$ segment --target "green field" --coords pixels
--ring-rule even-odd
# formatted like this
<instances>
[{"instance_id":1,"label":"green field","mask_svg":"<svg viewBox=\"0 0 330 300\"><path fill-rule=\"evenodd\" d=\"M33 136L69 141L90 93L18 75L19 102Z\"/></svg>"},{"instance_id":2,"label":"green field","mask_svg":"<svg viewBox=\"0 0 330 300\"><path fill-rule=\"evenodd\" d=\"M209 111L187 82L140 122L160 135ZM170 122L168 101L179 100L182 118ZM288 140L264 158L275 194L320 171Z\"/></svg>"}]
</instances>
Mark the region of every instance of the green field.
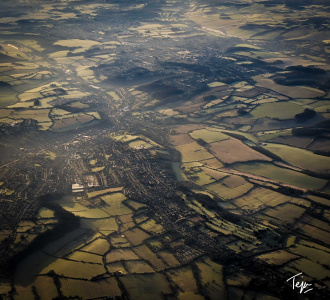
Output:
<instances>
[{"instance_id":1,"label":"green field","mask_svg":"<svg viewBox=\"0 0 330 300\"><path fill-rule=\"evenodd\" d=\"M316 172L326 173L330 172L330 157L323 156L315 154L307 150L289 146L280 144L268 143L263 147L277 155L290 164L294 166L299 167L303 169L310 170Z\"/></svg>"},{"instance_id":2,"label":"green field","mask_svg":"<svg viewBox=\"0 0 330 300\"><path fill-rule=\"evenodd\" d=\"M327 182L326 180L313 177L287 169L278 167L268 163L251 162L253 163L239 164L235 165L234 169L262 176L279 182L304 188L313 189L315 190L323 188Z\"/></svg>"},{"instance_id":3,"label":"green field","mask_svg":"<svg viewBox=\"0 0 330 300\"><path fill-rule=\"evenodd\" d=\"M221 198L225 199L225 200L229 199L233 199L238 197L244 194L250 190L252 187L253 189L253 184L247 182L243 182L242 184L235 186L231 187L223 183L218 182L207 185L206 188L209 190L216 193Z\"/></svg>"},{"instance_id":4,"label":"green field","mask_svg":"<svg viewBox=\"0 0 330 300\"><path fill-rule=\"evenodd\" d=\"M274 207L278 205L286 202L292 199L290 197L262 187L257 187L249 192L249 193L239 198L234 201L235 204L243 209L254 209L265 204L268 206Z\"/></svg>"},{"instance_id":5,"label":"green field","mask_svg":"<svg viewBox=\"0 0 330 300\"><path fill-rule=\"evenodd\" d=\"M284 102L265 103L259 105L254 109L250 112L250 113L253 118L263 118L267 117L271 118L288 119L292 119L296 116L295 115L304 111L303 107L292 102L286 101Z\"/></svg>"},{"instance_id":6,"label":"green field","mask_svg":"<svg viewBox=\"0 0 330 300\"><path fill-rule=\"evenodd\" d=\"M207 129L202 129L194 131L190 133L189 133L192 138L197 139L203 139L206 143L210 143L227 139L230 137L224 134L219 130L211 129L213 128L209 128Z\"/></svg>"}]
</instances>

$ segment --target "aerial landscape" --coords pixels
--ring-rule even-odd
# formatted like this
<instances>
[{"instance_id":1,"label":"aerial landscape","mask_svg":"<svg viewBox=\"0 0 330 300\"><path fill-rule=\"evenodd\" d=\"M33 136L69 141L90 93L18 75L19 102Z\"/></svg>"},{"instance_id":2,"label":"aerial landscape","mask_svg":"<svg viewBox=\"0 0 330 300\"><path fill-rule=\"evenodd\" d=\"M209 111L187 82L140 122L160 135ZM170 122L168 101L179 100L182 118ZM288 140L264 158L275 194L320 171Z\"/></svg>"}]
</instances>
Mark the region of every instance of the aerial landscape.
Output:
<instances>
[{"instance_id":1,"label":"aerial landscape","mask_svg":"<svg viewBox=\"0 0 330 300\"><path fill-rule=\"evenodd\" d=\"M0 11L0 300L77 299L178 300L223 300L329 299L330 288L330 3L326 0L51 0L1 0Z\"/></svg>"}]
</instances>

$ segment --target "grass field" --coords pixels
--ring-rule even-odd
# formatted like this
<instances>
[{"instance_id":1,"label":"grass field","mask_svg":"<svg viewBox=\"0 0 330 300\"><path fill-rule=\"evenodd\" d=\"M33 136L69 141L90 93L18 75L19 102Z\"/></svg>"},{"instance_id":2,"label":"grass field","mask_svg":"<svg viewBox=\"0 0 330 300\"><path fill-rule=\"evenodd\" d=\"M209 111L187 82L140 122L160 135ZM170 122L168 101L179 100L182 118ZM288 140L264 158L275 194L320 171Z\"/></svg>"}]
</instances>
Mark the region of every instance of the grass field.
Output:
<instances>
[{"instance_id":1,"label":"grass field","mask_svg":"<svg viewBox=\"0 0 330 300\"><path fill-rule=\"evenodd\" d=\"M249 192L248 194L243 196L239 198L234 201L235 205L236 205L243 209L255 209L263 205L274 207L280 204L287 202L292 198L284 195L271 190L260 187L257 187Z\"/></svg>"},{"instance_id":2,"label":"grass field","mask_svg":"<svg viewBox=\"0 0 330 300\"><path fill-rule=\"evenodd\" d=\"M66 260L62 259L58 259L49 265L40 272L40 274L46 274L53 269L57 274L73 278L81 278L90 279L95 276L105 273L105 270L103 265L86 263L79 262Z\"/></svg>"},{"instance_id":3,"label":"grass field","mask_svg":"<svg viewBox=\"0 0 330 300\"><path fill-rule=\"evenodd\" d=\"M310 170L316 172L326 173L330 172L330 158L325 156L317 155L310 151L289 146L280 144L267 143L264 147L268 150L274 153L292 165L299 167L303 169Z\"/></svg>"},{"instance_id":4,"label":"grass field","mask_svg":"<svg viewBox=\"0 0 330 300\"><path fill-rule=\"evenodd\" d=\"M128 273L123 264L123 262L114 262L116 263L107 264L106 266L109 272L112 273L118 272L122 274L128 274Z\"/></svg>"},{"instance_id":5,"label":"grass field","mask_svg":"<svg viewBox=\"0 0 330 300\"><path fill-rule=\"evenodd\" d=\"M122 193L113 193L115 194L104 195L106 196L101 196L101 199L107 204L106 206L102 206L102 210L103 210L112 216L128 214L132 212L128 207L123 204L123 201L127 199L126 198Z\"/></svg>"},{"instance_id":6,"label":"grass field","mask_svg":"<svg viewBox=\"0 0 330 300\"><path fill-rule=\"evenodd\" d=\"M192 142L192 143L176 146L176 148L182 155L182 162L190 162L203 160L211 158L213 158L213 156L205 150L205 148L199 145L195 142Z\"/></svg>"},{"instance_id":7,"label":"grass field","mask_svg":"<svg viewBox=\"0 0 330 300\"><path fill-rule=\"evenodd\" d=\"M276 250L278 251L271 252L257 256L257 258L269 264L277 265L281 265L285 264L290 261L300 257L297 255L295 255L284 250Z\"/></svg>"},{"instance_id":8,"label":"grass field","mask_svg":"<svg viewBox=\"0 0 330 300\"><path fill-rule=\"evenodd\" d=\"M313 236L313 238L322 242L328 245L330 244L330 232L326 231L311 225L304 223L303 223L298 224L298 225L301 231L308 236Z\"/></svg>"},{"instance_id":9,"label":"grass field","mask_svg":"<svg viewBox=\"0 0 330 300\"><path fill-rule=\"evenodd\" d=\"M267 117L271 118L288 119L292 119L296 116L295 115L304 111L303 107L295 103L288 101L283 102L266 103L258 105L254 110L253 109L250 113L253 118L263 118Z\"/></svg>"},{"instance_id":10,"label":"grass field","mask_svg":"<svg viewBox=\"0 0 330 300\"><path fill-rule=\"evenodd\" d=\"M102 264L102 256L94 254L84 252L80 251L74 251L73 253L66 257L71 260L84 262L89 263Z\"/></svg>"},{"instance_id":11,"label":"grass field","mask_svg":"<svg viewBox=\"0 0 330 300\"><path fill-rule=\"evenodd\" d=\"M168 251L160 251L156 253L164 259L168 266L173 267L178 267L180 264L176 257L171 253Z\"/></svg>"},{"instance_id":12,"label":"grass field","mask_svg":"<svg viewBox=\"0 0 330 300\"><path fill-rule=\"evenodd\" d=\"M106 253L109 250L110 246L109 242L105 239L100 238L93 241L87 245L81 248L80 249L80 250L93 253L100 255L102 255Z\"/></svg>"},{"instance_id":13,"label":"grass field","mask_svg":"<svg viewBox=\"0 0 330 300\"><path fill-rule=\"evenodd\" d=\"M156 274L140 275L133 275L122 277L121 280L125 287L129 292L130 298L136 300L163 300L163 294L167 294L171 293L171 289L169 284L166 278L163 274L157 273Z\"/></svg>"},{"instance_id":14,"label":"grass field","mask_svg":"<svg viewBox=\"0 0 330 300\"><path fill-rule=\"evenodd\" d=\"M159 224L154 221L156 220L150 219L149 220L140 224L140 227L144 230L152 234L160 234L164 232L165 231L162 225Z\"/></svg>"},{"instance_id":15,"label":"grass field","mask_svg":"<svg viewBox=\"0 0 330 300\"><path fill-rule=\"evenodd\" d=\"M107 263L111 263L116 262L123 260L139 260L139 257L130 249L126 249L114 249L107 253L106 258Z\"/></svg>"},{"instance_id":16,"label":"grass field","mask_svg":"<svg viewBox=\"0 0 330 300\"><path fill-rule=\"evenodd\" d=\"M124 203L126 203L135 210L139 210L141 208L146 207L146 205L142 203L140 203L136 201L130 200L128 200Z\"/></svg>"},{"instance_id":17,"label":"grass field","mask_svg":"<svg viewBox=\"0 0 330 300\"><path fill-rule=\"evenodd\" d=\"M210 151L221 161L229 164L239 162L251 161L256 160L270 161L271 159L260 153L250 148L240 141L236 139L231 138L226 140L210 144Z\"/></svg>"},{"instance_id":18,"label":"grass field","mask_svg":"<svg viewBox=\"0 0 330 300\"><path fill-rule=\"evenodd\" d=\"M60 250L62 251L66 246L69 249L77 247L84 242L80 239L84 236L89 233L89 231L84 229L76 229L72 231L71 231L55 241L47 244L43 249L44 252L52 255L57 254ZM72 242L75 241L80 241L74 244Z\"/></svg>"},{"instance_id":19,"label":"grass field","mask_svg":"<svg viewBox=\"0 0 330 300\"><path fill-rule=\"evenodd\" d=\"M139 260L135 260L133 261L127 261L125 262L125 266L129 273L133 273L131 274L138 273L154 273L155 271L151 266L144 261Z\"/></svg>"},{"instance_id":20,"label":"grass field","mask_svg":"<svg viewBox=\"0 0 330 300\"><path fill-rule=\"evenodd\" d=\"M300 218L305 211L305 209L293 204L289 203L286 204L282 205L281 205L274 208L270 208L263 211L261 212L264 214L274 218L281 221L282 222L293 223L295 220Z\"/></svg>"},{"instance_id":21,"label":"grass field","mask_svg":"<svg viewBox=\"0 0 330 300\"><path fill-rule=\"evenodd\" d=\"M290 263L285 266L291 268L292 268L298 271L300 271L309 276L313 278L315 278L319 280L325 279L329 274L329 270L322 266L314 262L304 258L297 260Z\"/></svg>"},{"instance_id":22,"label":"grass field","mask_svg":"<svg viewBox=\"0 0 330 300\"><path fill-rule=\"evenodd\" d=\"M64 278L60 278L61 286L61 290L64 296L69 297L75 295L81 297L84 299L100 298L121 296L121 292L117 282L115 278L108 278L96 281L90 282L92 281L86 281ZM47 299L46 297L41 299Z\"/></svg>"},{"instance_id":23,"label":"grass field","mask_svg":"<svg viewBox=\"0 0 330 300\"><path fill-rule=\"evenodd\" d=\"M189 133L192 138L196 140L197 139L202 139L207 143L211 143L224 140L229 139L229 136L226 135L219 130L217 130L210 128L205 128L207 129L202 129L194 131L190 133Z\"/></svg>"},{"instance_id":24,"label":"grass field","mask_svg":"<svg viewBox=\"0 0 330 300\"><path fill-rule=\"evenodd\" d=\"M290 247L288 250L292 253L302 256L310 260L322 265L326 265L329 269L330 265L330 253L328 252L323 251L319 249L314 248L299 244L296 244L294 247Z\"/></svg>"},{"instance_id":25,"label":"grass field","mask_svg":"<svg viewBox=\"0 0 330 300\"><path fill-rule=\"evenodd\" d=\"M0 107L5 107L9 105L11 105L17 102L18 100L17 96L17 92L12 89L13 88L7 87L0 87L0 92L1 96L0 101Z\"/></svg>"},{"instance_id":26,"label":"grass field","mask_svg":"<svg viewBox=\"0 0 330 300\"><path fill-rule=\"evenodd\" d=\"M198 167L194 166L194 164L192 164L186 163L188 164L183 164L183 167L190 180L195 182L196 184L200 185L204 185L209 184L215 182L215 178L214 180L210 175L207 174Z\"/></svg>"},{"instance_id":27,"label":"grass field","mask_svg":"<svg viewBox=\"0 0 330 300\"><path fill-rule=\"evenodd\" d=\"M54 211L51 210L47 208L42 208L38 213L38 218L42 219L45 218L54 218Z\"/></svg>"},{"instance_id":28,"label":"grass field","mask_svg":"<svg viewBox=\"0 0 330 300\"><path fill-rule=\"evenodd\" d=\"M134 245L138 245L140 244L146 239L150 237L150 235L149 235L140 229L138 228L134 228L125 232L125 235L130 242Z\"/></svg>"},{"instance_id":29,"label":"grass field","mask_svg":"<svg viewBox=\"0 0 330 300\"><path fill-rule=\"evenodd\" d=\"M307 99L310 98L314 98L322 96L324 96L325 93L322 91L317 89L313 89L308 87L299 86L295 87L280 85L275 83L272 79L264 77L265 76L259 75L261 76L255 76L252 78L256 81L258 86L262 86L263 87L268 88L280 94L293 98L303 98Z\"/></svg>"},{"instance_id":30,"label":"grass field","mask_svg":"<svg viewBox=\"0 0 330 300\"><path fill-rule=\"evenodd\" d=\"M197 289L197 286L191 267L185 267L170 271L169 270L168 274L170 277L179 287L181 289L185 292L189 291L193 291Z\"/></svg>"},{"instance_id":31,"label":"grass field","mask_svg":"<svg viewBox=\"0 0 330 300\"><path fill-rule=\"evenodd\" d=\"M205 165L205 167L209 167L213 169L215 169L222 168L223 166L223 165L219 160L215 158L213 158L209 159L200 161L201 163ZM211 174L207 172L203 169L204 171L213 177L214 173L212 176ZM217 177L219 176L217 175L216 175Z\"/></svg>"},{"instance_id":32,"label":"grass field","mask_svg":"<svg viewBox=\"0 0 330 300\"><path fill-rule=\"evenodd\" d=\"M326 180L313 177L297 172L290 170L278 167L271 164L259 162L253 162L246 164L238 164L234 166L234 169L254 174L259 175L287 184L293 185L304 188L313 189L317 190L323 188L327 182Z\"/></svg>"},{"instance_id":33,"label":"grass field","mask_svg":"<svg viewBox=\"0 0 330 300\"><path fill-rule=\"evenodd\" d=\"M200 276L201 282L206 291L206 294L212 299L226 299L226 288L225 284L223 280L223 267L215 263L208 258L200 262L196 263L197 266L201 273Z\"/></svg>"},{"instance_id":34,"label":"grass field","mask_svg":"<svg viewBox=\"0 0 330 300\"><path fill-rule=\"evenodd\" d=\"M216 193L221 198L225 200L232 199L236 198L244 194L250 190L253 186L252 184L248 183L243 184L233 188L231 188L226 185L222 183L213 183L211 184L206 186L207 189Z\"/></svg>"},{"instance_id":35,"label":"grass field","mask_svg":"<svg viewBox=\"0 0 330 300\"><path fill-rule=\"evenodd\" d=\"M140 245L142 246L135 247L133 250L140 258L145 260L149 262L157 271L163 270L167 267L166 266L161 259L158 258L156 254L149 249L146 245Z\"/></svg>"},{"instance_id":36,"label":"grass field","mask_svg":"<svg viewBox=\"0 0 330 300\"><path fill-rule=\"evenodd\" d=\"M122 191L123 188L121 187L117 188L111 188L95 191L87 193L88 198L92 198L97 196L109 193L113 193Z\"/></svg>"},{"instance_id":37,"label":"grass field","mask_svg":"<svg viewBox=\"0 0 330 300\"><path fill-rule=\"evenodd\" d=\"M54 283L53 278L45 276L40 276L38 277L37 277L33 284L34 285L35 285L39 296L40 296L41 299L47 299L47 298L51 299L58 296L58 293L56 287Z\"/></svg>"},{"instance_id":38,"label":"grass field","mask_svg":"<svg viewBox=\"0 0 330 300\"><path fill-rule=\"evenodd\" d=\"M117 231L118 229L118 225L114 217L107 217L105 218L81 218L80 221L80 227L84 229L94 230L105 231Z\"/></svg>"}]
</instances>

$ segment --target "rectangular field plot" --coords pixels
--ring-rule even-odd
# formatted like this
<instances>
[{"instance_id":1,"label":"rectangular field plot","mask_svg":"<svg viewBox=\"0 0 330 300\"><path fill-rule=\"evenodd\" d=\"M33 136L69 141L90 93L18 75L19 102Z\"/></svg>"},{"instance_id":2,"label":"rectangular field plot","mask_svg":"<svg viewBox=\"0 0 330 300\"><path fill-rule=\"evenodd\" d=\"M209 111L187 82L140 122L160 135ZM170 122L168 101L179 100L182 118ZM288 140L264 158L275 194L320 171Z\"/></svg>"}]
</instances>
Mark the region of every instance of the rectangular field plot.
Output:
<instances>
[{"instance_id":1,"label":"rectangular field plot","mask_svg":"<svg viewBox=\"0 0 330 300\"><path fill-rule=\"evenodd\" d=\"M64 235L64 236L57 240L46 245L43 249L46 253L54 255L55 254L59 253L60 249L62 253L65 247L68 251L77 247L86 242L84 238L86 235L90 233L88 230L82 229L76 229Z\"/></svg>"},{"instance_id":2,"label":"rectangular field plot","mask_svg":"<svg viewBox=\"0 0 330 300\"><path fill-rule=\"evenodd\" d=\"M111 235L110 239L111 245L117 248L121 248L130 247L131 245L131 244L127 239L125 236L122 236L118 234L119 235Z\"/></svg>"},{"instance_id":3,"label":"rectangular field plot","mask_svg":"<svg viewBox=\"0 0 330 300\"><path fill-rule=\"evenodd\" d=\"M302 223L300 223L296 226L307 236L312 236L313 238L318 240L328 245L330 245L330 234L329 232L308 224Z\"/></svg>"},{"instance_id":4,"label":"rectangular field plot","mask_svg":"<svg viewBox=\"0 0 330 300\"><path fill-rule=\"evenodd\" d=\"M304 111L303 107L295 103L287 101L283 102L276 102L260 104L253 110L251 111L251 115L255 118L263 118L267 117L271 118L288 119L294 119L295 115Z\"/></svg>"},{"instance_id":5,"label":"rectangular field plot","mask_svg":"<svg viewBox=\"0 0 330 300\"><path fill-rule=\"evenodd\" d=\"M101 197L101 198L107 205L102 207L102 209L110 215L113 216L128 214L132 212L129 208L122 203L127 198L121 193L113 193L115 194L106 195Z\"/></svg>"},{"instance_id":6,"label":"rectangular field plot","mask_svg":"<svg viewBox=\"0 0 330 300\"><path fill-rule=\"evenodd\" d=\"M164 270L166 267L162 260L158 258L156 254L151 251L146 245L143 245L133 248L133 250L140 258L145 260L149 262L157 271L162 270Z\"/></svg>"},{"instance_id":7,"label":"rectangular field plot","mask_svg":"<svg viewBox=\"0 0 330 300\"><path fill-rule=\"evenodd\" d=\"M156 223L155 220L151 219L149 219L149 220L140 224L140 227L144 230L152 234L152 233L156 234L160 234L164 232L164 229L162 225Z\"/></svg>"},{"instance_id":8,"label":"rectangular field plot","mask_svg":"<svg viewBox=\"0 0 330 300\"><path fill-rule=\"evenodd\" d=\"M106 218L110 216L107 212L98 208L90 208L84 207L87 209L85 210L79 211L75 211L72 213L76 216L83 218L97 219L100 218Z\"/></svg>"},{"instance_id":9,"label":"rectangular field plot","mask_svg":"<svg viewBox=\"0 0 330 300\"><path fill-rule=\"evenodd\" d=\"M150 235L138 228L134 228L130 230L129 230L124 233L128 240L134 245L138 245L142 243L142 242L148 238L150 238Z\"/></svg>"},{"instance_id":10,"label":"rectangular field plot","mask_svg":"<svg viewBox=\"0 0 330 300\"><path fill-rule=\"evenodd\" d=\"M171 135L170 137L170 141L173 145L177 146L187 144L194 142L194 140L187 134L179 134L175 135Z\"/></svg>"},{"instance_id":11,"label":"rectangular field plot","mask_svg":"<svg viewBox=\"0 0 330 300\"><path fill-rule=\"evenodd\" d=\"M240 141L236 139L231 138L226 140L210 144L210 151L221 161L229 164L239 162L253 161L256 160L271 161L271 159L264 155L252 149Z\"/></svg>"},{"instance_id":12,"label":"rectangular field plot","mask_svg":"<svg viewBox=\"0 0 330 300\"><path fill-rule=\"evenodd\" d=\"M193 291L197 289L197 285L192 271L191 267L184 267L171 271L167 272L167 273L170 277L179 287L181 289L185 292L189 291Z\"/></svg>"},{"instance_id":13,"label":"rectangular field plot","mask_svg":"<svg viewBox=\"0 0 330 300\"><path fill-rule=\"evenodd\" d=\"M119 188L111 188L95 191L87 193L88 198L90 198L97 197L97 196L109 193L113 193L122 191L123 188L121 187L117 187Z\"/></svg>"},{"instance_id":14,"label":"rectangular field plot","mask_svg":"<svg viewBox=\"0 0 330 300\"><path fill-rule=\"evenodd\" d=\"M215 158L210 158L212 159L209 159L201 161L199 162L202 163L207 168L218 169L223 167L223 165L219 160Z\"/></svg>"},{"instance_id":15,"label":"rectangular field plot","mask_svg":"<svg viewBox=\"0 0 330 300\"><path fill-rule=\"evenodd\" d=\"M227 180L226 182L218 182L207 185L206 188L211 191L215 192L221 198L225 200L237 198L237 197L241 196L246 193L251 189L252 189L254 185L246 181L242 178L238 176L233 175L228 178L230 183L232 182L231 178L241 178L242 180L241 184L237 185L233 185L233 187L230 186L230 184L226 184Z\"/></svg>"},{"instance_id":16,"label":"rectangular field plot","mask_svg":"<svg viewBox=\"0 0 330 300\"><path fill-rule=\"evenodd\" d=\"M9 118L16 119L34 119L38 122L50 122L51 120L49 117L49 115L50 109L37 109L33 110L27 110L17 111L9 116L11 117Z\"/></svg>"},{"instance_id":17,"label":"rectangular field plot","mask_svg":"<svg viewBox=\"0 0 330 300\"><path fill-rule=\"evenodd\" d=\"M289 250L290 252L304 257L319 264L324 265L330 267L330 253L328 252L323 251L319 249L314 248L299 244L297 244L293 247L290 247Z\"/></svg>"},{"instance_id":18,"label":"rectangular field plot","mask_svg":"<svg viewBox=\"0 0 330 300\"><path fill-rule=\"evenodd\" d=\"M202 167L201 170L203 170L205 174L209 175L210 176L216 180L222 179L223 178L229 175L225 173L222 173L224 172L214 170L206 167Z\"/></svg>"},{"instance_id":19,"label":"rectangular field plot","mask_svg":"<svg viewBox=\"0 0 330 300\"><path fill-rule=\"evenodd\" d=\"M102 255L106 253L109 250L110 246L110 245L107 240L100 238L97 239L93 241L89 244L81 248L80 249L80 250L97 254Z\"/></svg>"},{"instance_id":20,"label":"rectangular field plot","mask_svg":"<svg viewBox=\"0 0 330 300\"><path fill-rule=\"evenodd\" d=\"M207 152L205 148L199 145L195 142L191 143L177 146L176 148L182 155L182 162L189 162L205 160L206 159L213 158L213 154L212 156L209 152Z\"/></svg>"},{"instance_id":21,"label":"rectangular field plot","mask_svg":"<svg viewBox=\"0 0 330 300\"><path fill-rule=\"evenodd\" d=\"M124 266L124 262L116 262L114 263L108 264L106 265L107 269L110 273L114 273L119 272L121 274L128 274L128 273L125 267Z\"/></svg>"},{"instance_id":22,"label":"rectangular field plot","mask_svg":"<svg viewBox=\"0 0 330 300\"><path fill-rule=\"evenodd\" d=\"M285 266L284 269L288 268L296 270L302 272L307 275L318 280L320 280L325 279L328 275L329 277L329 270L326 268L314 262L304 258L297 260L290 263Z\"/></svg>"},{"instance_id":23,"label":"rectangular field plot","mask_svg":"<svg viewBox=\"0 0 330 300\"><path fill-rule=\"evenodd\" d=\"M205 128L207 129L202 129L194 131L188 134L195 140L199 139L203 139L206 143L211 143L228 139L230 138L229 136L223 133L219 130L214 129L210 128Z\"/></svg>"},{"instance_id":24,"label":"rectangular field plot","mask_svg":"<svg viewBox=\"0 0 330 300\"><path fill-rule=\"evenodd\" d=\"M196 184L201 185L206 185L215 182L215 179L214 179L209 175L205 173L207 172L203 172L201 168L193 166L194 167L189 167L192 165L188 163L189 164L183 164L183 168L185 169L185 172L191 181L194 181Z\"/></svg>"},{"instance_id":25,"label":"rectangular field plot","mask_svg":"<svg viewBox=\"0 0 330 300\"><path fill-rule=\"evenodd\" d=\"M294 87L277 84L271 79L265 77L261 75L256 76L252 77L257 83L257 85L263 87L268 88L280 94L282 94L289 97L296 98L314 98L319 97L324 95L324 92L320 90L312 88L300 86ZM284 109L289 110L288 108L284 108Z\"/></svg>"},{"instance_id":26,"label":"rectangular field plot","mask_svg":"<svg viewBox=\"0 0 330 300\"><path fill-rule=\"evenodd\" d=\"M179 261L177 259L173 254L168 251L160 251L156 253L163 258L167 265L171 267L176 267L180 265Z\"/></svg>"},{"instance_id":27,"label":"rectangular field plot","mask_svg":"<svg viewBox=\"0 0 330 300\"><path fill-rule=\"evenodd\" d=\"M162 300L164 294L170 294L172 291L168 282L166 278L163 274L155 273L157 274L139 275L131 275L120 278L126 289L131 299L138 300Z\"/></svg>"},{"instance_id":28,"label":"rectangular field plot","mask_svg":"<svg viewBox=\"0 0 330 300\"><path fill-rule=\"evenodd\" d=\"M139 260L136 260L132 261L127 261L123 264L125 264L125 268L127 269L129 273L154 273L155 271L151 266L144 261Z\"/></svg>"},{"instance_id":29,"label":"rectangular field plot","mask_svg":"<svg viewBox=\"0 0 330 300\"><path fill-rule=\"evenodd\" d=\"M98 230L101 231L109 231L109 233L118 230L118 225L114 217L110 217L106 218L99 219L93 218L81 218L80 221L80 227L84 229Z\"/></svg>"},{"instance_id":30,"label":"rectangular field plot","mask_svg":"<svg viewBox=\"0 0 330 300\"><path fill-rule=\"evenodd\" d=\"M74 252L65 258L76 261L81 262L91 263L98 264L102 265L102 256L100 255L88 253L77 250L78 251L74 251Z\"/></svg>"},{"instance_id":31,"label":"rectangular field plot","mask_svg":"<svg viewBox=\"0 0 330 300\"><path fill-rule=\"evenodd\" d=\"M84 299L91 299L100 298L121 296L121 292L117 282L115 278L109 278L92 282L72 279L61 278L61 290L64 296L68 297L74 295L81 297ZM46 299L45 297L41 299Z\"/></svg>"},{"instance_id":32,"label":"rectangular field plot","mask_svg":"<svg viewBox=\"0 0 330 300\"><path fill-rule=\"evenodd\" d=\"M292 198L284 195L271 190L260 187L257 187L249 192L249 193L239 198L234 201L235 205L236 205L243 209L256 209L264 205L274 207L283 203L287 202Z\"/></svg>"},{"instance_id":33,"label":"rectangular field plot","mask_svg":"<svg viewBox=\"0 0 330 300\"><path fill-rule=\"evenodd\" d=\"M297 219L299 219L305 211L305 209L293 204L283 204L285 205L278 206L274 208L271 208L263 210L262 213L275 219L277 219L273 221L279 220L277 221L282 222L292 223Z\"/></svg>"},{"instance_id":34,"label":"rectangular field plot","mask_svg":"<svg viewBox=\"0 0 330 300\"><path fill-rule=\"evenodd\" d=\"M126 248L124 249L115 249L111 251L107 254L106 259L107 263L118 262L118 261L127 260L137 260L141 259L130 249L126 249Z\"/></svg>"},{"instance_id":35,"label":"rectangular field plot","mask_svg":"<svg viewBox=\"0 0 330 300\"><path fill-rule=\"evenodd\" d=\"M62 259L58 259L49 265L40 272L40 274L47 274L49 271L54 270L56 274L61 275L68 277L75 278L90 279L95 276L105 273L105 270L103 265L87 263L72 261Z\"/></svg>"},{"instance_id":36,"label":"rectangular field plot","mask_svg":"<svg viewBox=\"0 0 330 300\"><path fill-rule=\"evenodd\" d=\"M326 173L330 172L330 157L315 154L310 151L289 146L280 144L266 143L268 144L263 147L277 155L290 164L294 166L299 167L303 169L310 170L316 172Z\"/></svg>"},{"instance_id":37,"label":"rectangular field plot","mask_svg":"<svg viewBox=\"0 0 330 300\"><path fill-rule=\"evenodd\" d=\"M279 182L296 186L304 188L315 189L315 190L323 188L326 184L327 180L317 178L304 174L291 170L279 167L271 164L255 162L251 162L247 164L239 164L234 166L234 169L254 174L263 176L270 179L275 180Z\"/></svg>"},{"instance_id":38,"label":"rectangular field plot","mask_svg":"<svg viewBox=\"0 0 330 300\"><path fill-rule=\"evenodd\" d=\"M277 251L272 252L265 254L264 254L257 256L257 258L269 264L277 265L281 265L285 264L291 260L299 258L299 256L288 252L284 250L279 250Z\"/></svg>"},{"instance_id":39,"label":"rectangular field plot","mask_svg":"<svg viewBox=\"0 0 330 300\"><path fill-rule=\"evenodd\" d=\"M58 296L57 290L55 285L54 282L53 278L46 276L40 276L34 281L33 285L35 285L39 296L40 296L41 299L45 299L49 298L50 299L54 298Z\"/></svg>"},{"instance_id":40,"label":"rectangular field plot","mask_svg":"<svg viewBox=\"0 0 330 300\"><path fill-rule=\"evenodd\" d=\"M223 280L223 267L215 263L208 258L203 261L196 263L197 266L200 271L200 279L203 285L207 285L206 293L210 299L226 299L226 288L225 284Z\"/></svg>"},{"instance_id":41,"label":"rectangular field plot","mask_svg":"<svg viewBox=\"0 0 330 300\"><path fill-rule=\"evenodd\" d=\"M141 208L146 207L146 205L142 203L135 201L131 200L127 200L127 202L126 202L128 205L129 206L135 210L139 210Z\"/></svg>"}]
</instances>

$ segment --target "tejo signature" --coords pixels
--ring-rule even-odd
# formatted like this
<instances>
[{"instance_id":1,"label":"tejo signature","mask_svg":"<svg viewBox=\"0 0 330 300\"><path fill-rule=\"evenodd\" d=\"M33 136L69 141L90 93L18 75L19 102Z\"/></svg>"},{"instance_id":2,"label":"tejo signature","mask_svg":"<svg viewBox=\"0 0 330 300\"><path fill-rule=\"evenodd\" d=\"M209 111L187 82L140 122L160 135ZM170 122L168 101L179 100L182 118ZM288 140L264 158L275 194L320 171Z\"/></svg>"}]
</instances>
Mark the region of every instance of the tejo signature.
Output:
<instances>
[{"instance_id":1,"label":"tejo signature","mask_svg":"<svg viewBox=\"0 0 330 300\"><path fill-rule=\"evenodd\" d=\"M291 280L292 280L292 286L294 291L295 288L300 289L300 294L302 293L306 293L314 289L309 287L313 285L308 283L304 281L299 282L297 277L304 273L302 273L302 272L298 274L291 277L287 280L285 281L287 282ZM306 290L304 289L308 288L310 289Z\"/></svg>"}]
</instances>

